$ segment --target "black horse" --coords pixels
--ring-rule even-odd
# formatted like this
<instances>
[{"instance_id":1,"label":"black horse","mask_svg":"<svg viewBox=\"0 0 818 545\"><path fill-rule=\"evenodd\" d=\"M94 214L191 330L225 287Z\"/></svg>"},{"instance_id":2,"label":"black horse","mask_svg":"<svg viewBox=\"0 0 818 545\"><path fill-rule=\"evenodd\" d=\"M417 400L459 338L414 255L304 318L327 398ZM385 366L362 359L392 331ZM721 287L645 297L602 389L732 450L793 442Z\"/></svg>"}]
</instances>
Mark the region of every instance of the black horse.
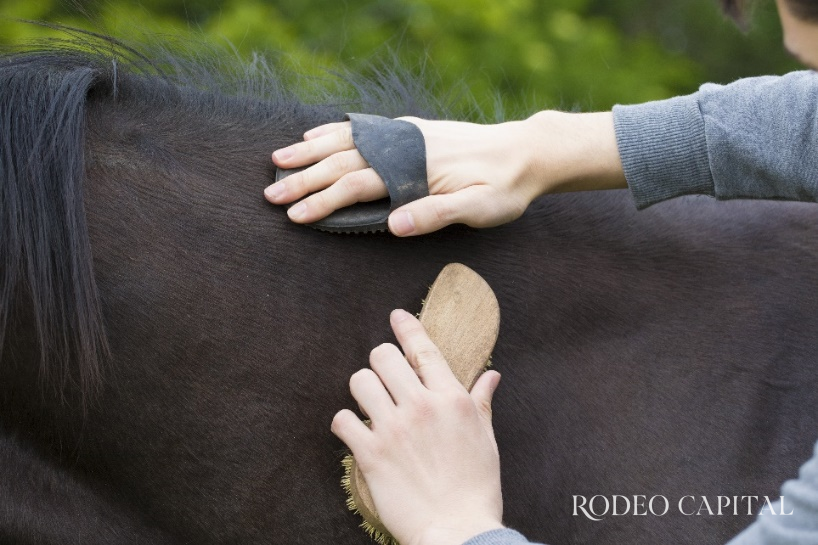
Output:
<instances>
[{"instance_id":1,"label":"black horse","mask_svg":"<svg viewBox=\"0 0 818 545\"><path fill-rule=\"evenodd\" d=\"M818 430L818 208L804 204L681 199L637 213L627 193L559 195L538 200L519 221L482 232L457 225L426 237L402 240L387 235L335 236L295 225L261 196L273 177L270 150L298 141L305 129L338 118L352 106L327 95L320 106L305 104L288 95L265 70L238 70L228 93L205 63L168 57L154 63L127 48L110 55L108 43L88 38L82 47L33 51L4 57L0 66L0 326L0 544L367 543L339 485L344 447L328 430L334 412L353 405L346 384L374 346L389 339L388 312L396 306L417 311L429 285L445 263L462 261L483 275L497 293L504 317L493 362L505 377L495 403L495 426L502 458L506 522L532 538L550 543L723 543L754 520L745 511L715 514L717 496L779 496L779 486L808 458ZM671 503L667 515L588 517L574 509L575 496L664 496ZM396 80L357 86L368 100L360 109L388 115L417 114L415 91L392 85ZM714 514L699 509L702 496L710 500Z\"/></svg>"}]
</instances>

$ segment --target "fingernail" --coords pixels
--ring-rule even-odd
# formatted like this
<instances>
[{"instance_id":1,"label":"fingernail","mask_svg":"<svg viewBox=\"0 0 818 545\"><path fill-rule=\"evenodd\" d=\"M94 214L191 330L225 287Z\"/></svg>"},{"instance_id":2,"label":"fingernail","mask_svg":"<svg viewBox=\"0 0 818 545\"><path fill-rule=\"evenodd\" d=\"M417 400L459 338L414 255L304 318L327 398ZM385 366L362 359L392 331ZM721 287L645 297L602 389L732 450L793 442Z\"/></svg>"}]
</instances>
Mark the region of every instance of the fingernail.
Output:
<instances>
[{"instance_id":1,"label":"fingernail","mask_svg":"<svg viewBox=\"0 0 818 545\"><path fill-rule=\"evenodd\" d=\"M283 196L286 191L286 188L283 181L270 186L265 189L265 194L272 200L276 200Z\"/></svg>"},{"instance_id":2,"label":"fingernail","mask_svg":"<svg viewBox=\"0 0 818 545\"><path fill-rule=\"evenodd\" d=\"M410 212L406 211L399 211L389 216L389 227L392 232L397 235L407 235L414 231L415 225L413 218Z\"/></svg>"},{"instance_id":3,"label":"fingernail","mask_svg":"<svg viewBox=\"0 0 818 545\"><path fill-rule=\"evenodd\" d=\"M294 155L294 151L289 147L274 151L273 155L276 159L280 161L284 161L290 159Z\"/></svg>"},{"instance_id":4,"label":"fingernail","mask_svg":"<svg viewBox=\"0 0 818 545\"><path fill-rule=\"evenodd\" d=\"M399 323L404 321L410 317L409 313L402 309L395 309L392 313L392 319L395 323Z\"/></svg>"},{"instance_id":5,"label":"fingernail","mask_svg":"<svg viewBox=\"0 0 818 545\"><path fill-rule=\"evenodd\" d=\"M306 213L307 205L303 202L294 206L288 210L288 214L290 218L294 220L299 219Z\"/></svg>"},{"instance_id":6,"label":"fingernail","mask_svg":"<svg viewBox=\"0 0 818 545\"><path fill-rule=\"evenodd\" d=\"M319 131L316 129L312 129L304 133L304 139L306 140L318 135Z\"/></svg>"}]
</instances>

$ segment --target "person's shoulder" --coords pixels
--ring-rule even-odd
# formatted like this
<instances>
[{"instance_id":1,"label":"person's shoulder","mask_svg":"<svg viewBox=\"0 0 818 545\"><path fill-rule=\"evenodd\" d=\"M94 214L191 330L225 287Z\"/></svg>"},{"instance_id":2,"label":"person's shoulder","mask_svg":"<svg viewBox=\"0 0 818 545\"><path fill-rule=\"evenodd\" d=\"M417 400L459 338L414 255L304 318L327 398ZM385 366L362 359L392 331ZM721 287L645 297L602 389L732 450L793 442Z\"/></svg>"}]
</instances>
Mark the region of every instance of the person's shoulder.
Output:
<instances>
[{"instance_id":1,"label":"person's shoulder","mask_svg":"<svg viewBox=\"0 0 818 545\"><path fill-rule=\"evenodd\" d=\"M741 78L727 84L711 82L703 84L699 91L706 92L720 91L726 89L734 90L745 89L762 89L768 87L784 87L804 85L813 86L818 85L818 73L812 70L800 70L791 72L781 75L767 75L747 77Z\"/></svg>"}]
</instances>

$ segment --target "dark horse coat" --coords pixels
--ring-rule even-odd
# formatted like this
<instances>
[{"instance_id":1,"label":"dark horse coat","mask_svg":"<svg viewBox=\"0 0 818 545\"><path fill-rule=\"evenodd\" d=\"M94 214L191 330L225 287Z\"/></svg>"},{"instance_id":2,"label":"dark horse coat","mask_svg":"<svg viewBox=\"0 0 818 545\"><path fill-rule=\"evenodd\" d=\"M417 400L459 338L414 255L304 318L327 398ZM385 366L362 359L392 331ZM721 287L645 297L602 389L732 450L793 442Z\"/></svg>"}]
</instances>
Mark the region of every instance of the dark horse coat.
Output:
<instances>
[{"instance_id":1,"label":"dark horse coat","mask_svg":"<svg viewBox=\"0 0 818 545\"><path fill-rule=\"evenodd\" d=\"M483 275L496 291L504 315L493 364L505 376L495 403L495 425L502 459L506 522L534 539L554 543L722 543L754 520L745 513L681 515L676 503L685 496L714 500L719 496L777 496L781 482L794 476L818 435L818 208L804 204L680 200L637 213L627 192L550 196L537 201L518 222L484 232L456 226L430 236L401 240L388 235L338 236L295 225L261 197L274 172L268 154L317 124L339 118L347 104L304 105L283 93L269 80L240 75L232 99L213 88L205 70L182 78L181 62L150 65L127 49L116 63L104 56L59 51L6 57L0 68L0 334L5 334L0 365L0 543L196 543L368 543L339 486L343 446L328 430L334 412L353 405L346 383L374 346L389 339L388 311L399 306L414 311L444 264L462 261ZM607 516L597 523L573 511L574 495L664 496L671 504L665 516ZM404 93L362 86L373 102L413 98ZM387 116L410 111L379 108Z\"/></svg>"}]
</instances>

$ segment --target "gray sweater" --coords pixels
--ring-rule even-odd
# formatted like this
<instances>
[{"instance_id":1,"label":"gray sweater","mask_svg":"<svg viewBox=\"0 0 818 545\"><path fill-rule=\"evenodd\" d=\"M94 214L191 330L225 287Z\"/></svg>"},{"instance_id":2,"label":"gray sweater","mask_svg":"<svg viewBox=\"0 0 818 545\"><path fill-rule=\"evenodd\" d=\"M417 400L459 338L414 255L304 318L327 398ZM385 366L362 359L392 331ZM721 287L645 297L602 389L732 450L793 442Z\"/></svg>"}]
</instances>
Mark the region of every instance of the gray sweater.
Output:
<instances>
[{"instance_id":1,"label":"gray sweater","mask_svg":"<svg viewBox=\"0 0 818 545\"><path fill-rule=\"evenodd\" d=\"M613 110L617 141L626 177L637 207L641 209L670 198L691 194L709 195L719 199L751 198L818 202L818 73L803 71L780 77L747 78L725 86L705 84L696 94L634 106L615 106ZM818 545L818 446L816 442L814 456L802 466L798 478L784 483L782 492L792 516L758 516L756 521L727 545ZM482 533L463 545L515 545L529 543L522 535L509 528Z\"/></svg>"}]
</instances>

